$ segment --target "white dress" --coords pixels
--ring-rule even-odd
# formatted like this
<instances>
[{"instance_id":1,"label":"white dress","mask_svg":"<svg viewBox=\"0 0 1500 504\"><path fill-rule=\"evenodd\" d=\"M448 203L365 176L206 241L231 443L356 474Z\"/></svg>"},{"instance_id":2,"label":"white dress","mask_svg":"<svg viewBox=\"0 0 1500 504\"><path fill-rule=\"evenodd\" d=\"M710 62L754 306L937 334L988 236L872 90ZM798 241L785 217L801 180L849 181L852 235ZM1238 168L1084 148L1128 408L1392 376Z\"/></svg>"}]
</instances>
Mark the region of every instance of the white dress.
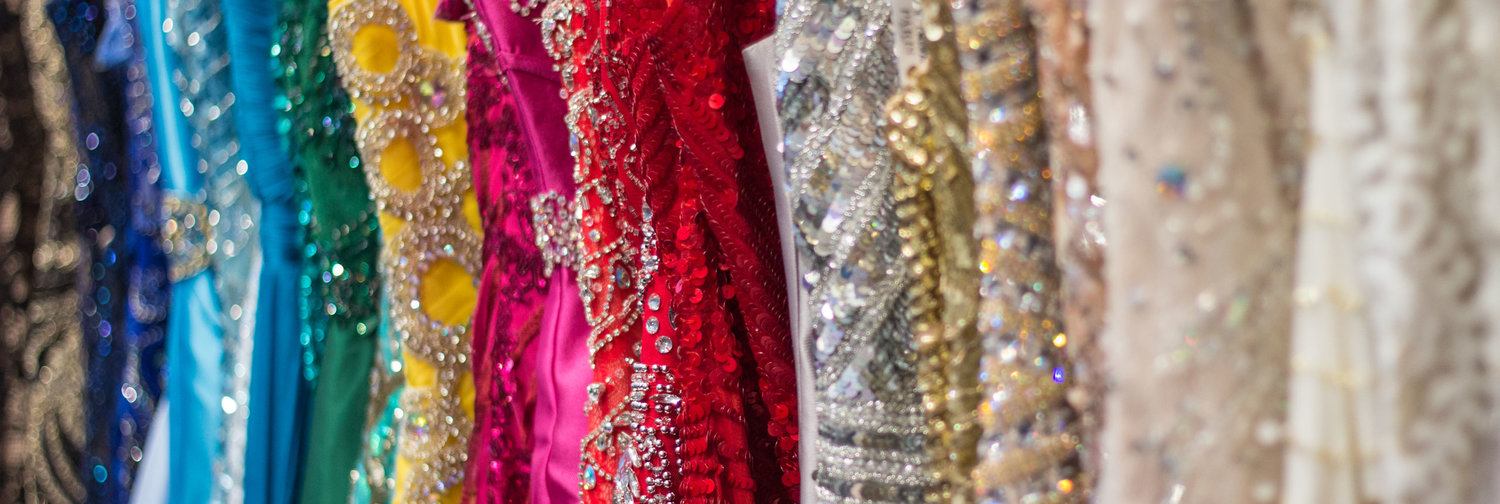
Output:
<instances>
[{"instance_id":1,"label":"white dress","mask_svg":"<svg viewBox=\"0 0 1500 504\"><path fill-rule=\"evenodd\" d=\"M1315 140L1308 166L1299 261L1286 477L1286 504L1434 503L1496 502L1494 460L1497 327L1496 237L1500 214L1493 193L1500 175L1500 115L1495 63L1500 57L1500 8L1487 2L1329 1L1323 2L1312 41L1312 128Z\"/></svg>"}]
</instances>

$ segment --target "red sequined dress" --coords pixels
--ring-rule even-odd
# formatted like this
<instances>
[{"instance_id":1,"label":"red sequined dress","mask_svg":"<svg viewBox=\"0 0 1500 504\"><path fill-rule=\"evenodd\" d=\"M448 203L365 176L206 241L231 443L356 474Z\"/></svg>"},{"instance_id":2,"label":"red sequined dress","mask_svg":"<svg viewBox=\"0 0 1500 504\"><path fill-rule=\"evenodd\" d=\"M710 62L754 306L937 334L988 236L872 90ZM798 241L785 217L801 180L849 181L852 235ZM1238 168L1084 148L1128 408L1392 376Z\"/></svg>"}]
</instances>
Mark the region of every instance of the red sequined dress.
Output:
<instances>
[{"instance_id":1,"label":"red sequined dress","mask_svg":"<svg viewBox=\"0 0 1500 504\"><path fill-rule=\"evenodd\" d=\"M584 439L582 487L584 503L792 502L798 496L797 427L794 366L772 191L740 49L772 32L773 1L649 0L555 0L544 7L543 27L549 49L558 59L569 106L568 123L576 139L576 211L582 238L579 287L593 331L589 343L595 372L587 407L591 429Z\"/></svg>"}]
</instances>

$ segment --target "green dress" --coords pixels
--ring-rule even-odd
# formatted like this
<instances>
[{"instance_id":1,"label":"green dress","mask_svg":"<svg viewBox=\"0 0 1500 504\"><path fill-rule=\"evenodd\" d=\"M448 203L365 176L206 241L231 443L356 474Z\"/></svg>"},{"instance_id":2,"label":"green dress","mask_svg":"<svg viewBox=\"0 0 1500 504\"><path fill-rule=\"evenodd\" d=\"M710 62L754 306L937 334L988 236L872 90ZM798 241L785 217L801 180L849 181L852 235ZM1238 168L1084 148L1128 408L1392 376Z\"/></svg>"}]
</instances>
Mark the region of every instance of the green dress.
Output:
<instances>
[{"instance_id":1,"label":"green dress","mask_svg":"<svg viewBox=\"0 0 1500 504\"><path fill-rule=\"evenodd\" d=\"M285 0L280 21L281 42L271 49L280 64L280 80L284 93L282 128L310 203L301 210L308 234L304 277L303 334L305 377L314 387L309 414L300 493L302 502L346 504L349 500L350 471L355 469L362 453L361 427L366 423L371 373L376 357L377 336L380 332L379 287L375 264L380 247L378 223L354 140L355 125L349 98L341 86L328 47L326 1Z\"/></svg>"}]
</instances>

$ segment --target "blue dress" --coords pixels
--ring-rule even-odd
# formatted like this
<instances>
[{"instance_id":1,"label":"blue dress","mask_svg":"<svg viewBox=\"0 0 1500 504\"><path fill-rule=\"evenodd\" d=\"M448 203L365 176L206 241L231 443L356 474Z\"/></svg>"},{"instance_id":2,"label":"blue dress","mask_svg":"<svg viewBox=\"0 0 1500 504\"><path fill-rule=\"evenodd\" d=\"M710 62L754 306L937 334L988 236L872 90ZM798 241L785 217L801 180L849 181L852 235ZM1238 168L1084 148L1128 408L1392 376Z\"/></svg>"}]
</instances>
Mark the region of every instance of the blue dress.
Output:
<instances>
[{"instance_id":1,"label":"blue dress","mask_svg":"<svg viewBox=\"0 0 1500 504\"><path fill-rule=\"evenodd\" d=\"M168 317L167 352L168 377L165 394L172 406L169 413L167 494L171 502L209 502L215 478L213 465L219 450L218 435L224 413L220 402L224 382L221 367L224 355L219 302L213 285L214 273L208 269L205 175L199 171L200 153L192 147L193 130L179 105L183 98L172 77L182 65L166 39L176 27L167 22L167 0L147 0L137 3L137 26L146 55L147 69L155 105L153 114L157 152L162 175L164 213L169 217L163 228L164 239L170 244L171 304Z\"/></svg>"},{"instance_id":2,"label":"blue dress","mask_svg":"<svg viewBox=\"0 0 1500 504\"><path fill-rule=\"evenodd\" d=\"M245 503L292 503L296 494L300 449L304 435L302 421L308 398L308 384L301 377L302 351L299 297L303 232L298 216L300 201L295 174L278 126L283 107L273 65L272 47L276 40L275 26L282 4L276 0L222 0L225 21L237 107L235 118L251 188L261 205L260 232L262 259L251 370L250 405L244 467Z\"/></svg>"},{"instance_id":3,"label":"blue dress","mask_svg":"<svg viewBox=\"0 0 1500 504\"><path fill-rule=\"evenodd\" d=\"M86 419L88 430L84 463L89 502L125 502L160 389L167 281L164 258L156 233L160 220L158 177L154 147L150 145L150 101L137 42L120 0L56 0L47 8L64 47L75 94L75 124L84 155L80 185L75 189L77 223L89 244L87 257L93 274L82 279L83 330L89 365Z\"/></svg>"}]
</instances>

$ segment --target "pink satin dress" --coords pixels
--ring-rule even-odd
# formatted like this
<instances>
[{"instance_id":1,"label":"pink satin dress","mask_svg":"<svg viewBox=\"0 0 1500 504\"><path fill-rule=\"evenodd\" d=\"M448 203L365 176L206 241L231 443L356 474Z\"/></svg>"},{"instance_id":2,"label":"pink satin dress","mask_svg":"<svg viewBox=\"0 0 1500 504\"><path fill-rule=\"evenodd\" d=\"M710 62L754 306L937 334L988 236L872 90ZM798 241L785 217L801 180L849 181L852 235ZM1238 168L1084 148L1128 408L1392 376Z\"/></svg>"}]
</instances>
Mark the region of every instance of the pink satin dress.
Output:
<instances>
[{"instance_id":1,"label":"pink satin dress","mask_svg":"<svg viewBox=\"0 0 1500 504\"><path fill-rule=\"evenodd\" d=\"M468 20L470 34L467 95L470 156L484 228L484 264L471 336L473 374L476 387L475 421L466 473L464 502L568 504L578 503L580 443L588 424L583 410L592 373L588 364L588 329L574 276L576 236L567 203L575 191L564 101L559 96L560 80L544 47L535 11L526 16L512 11L511 0L449 1L438 10L442 18Z\"/></svg>"}]
</instances>

